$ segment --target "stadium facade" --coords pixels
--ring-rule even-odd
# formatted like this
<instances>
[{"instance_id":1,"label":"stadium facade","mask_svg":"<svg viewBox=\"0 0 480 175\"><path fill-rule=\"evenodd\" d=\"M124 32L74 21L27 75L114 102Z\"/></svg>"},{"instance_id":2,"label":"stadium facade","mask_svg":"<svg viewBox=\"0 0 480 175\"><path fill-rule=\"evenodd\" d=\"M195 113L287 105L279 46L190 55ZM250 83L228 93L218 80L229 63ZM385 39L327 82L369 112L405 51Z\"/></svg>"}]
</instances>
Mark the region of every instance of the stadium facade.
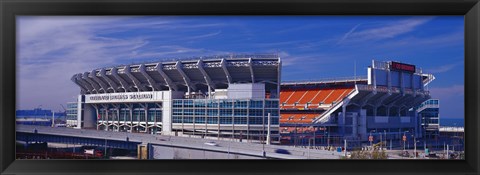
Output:
<instances>
[{"instance_id":1,"label":"stadium facade","mask_svg":"<svg viewBox=\"0 0 480 175\"><path fill-rule=\"evenodd\" d=\"M408 139L421 138L427 133L431 134L435 132L434 124L427 125L422 123L427 121L438 122L438 113L430 112L428 116L433 116L432 120L425 119L426 113L425 108L430 106L421 107L421 104L430 98L429 92L425 87L436 78L432 75L424 73L418 68L413 65L391 61L387 62L377 61L372 61L372 65L368 67L367 76L333 79L319 81L297 82L281 82L280 103L281 115L280 120L281 144L306 145L343 145L346 139L351 146L359 146L370 141L375 142L390 140L401 140L406 133L408 133ZM426 128L430 131L425 132Z\"/></svg>"},{"instance_id":2,"label":"stadium facade","mask_svg":"<svg viewBox=\"0 0 480 175\"><path fill-rule=\"evenodd\" d=\"M73 75L71 80L81 88L77 103L77 128L94 128L100 130L127 132L140 132L167 135L182 135L253 140L267 140L267 134L270 142L279 143L279 101L281 61L277 55L228 55L223 56L191 58L139 64L122 65L97 69Z\"/></svg>"},{"instance_id":3,"label":"stadium facade","mask_svg":"<svg viewBox=\"0 0 480 175\"><path fill-rule=\"evenodd\" d=\"M139 64L124 65L102 68L74 75L72 79L81 89L78 101L72 107L77 107L76 113L72 109L72 114L77 116L76 128L93 128L103 130L126 132L140 132L167 135L225 138L266 141L291 145L343 145L343 141L348 140L350 146L359 146L370 141L393 140L400 143L406 133L410 136L409 140L434 137L438 136L438 100L432 100L426 86L436 78L431 74L425 73L414 65L391 61L386 62L373 60L367 71L367 75L349 78L334 78L316 81L299 81L281 82L281 59L276 55L231 55L225 56L205 57Z\"/></svg>"}]
</instances>

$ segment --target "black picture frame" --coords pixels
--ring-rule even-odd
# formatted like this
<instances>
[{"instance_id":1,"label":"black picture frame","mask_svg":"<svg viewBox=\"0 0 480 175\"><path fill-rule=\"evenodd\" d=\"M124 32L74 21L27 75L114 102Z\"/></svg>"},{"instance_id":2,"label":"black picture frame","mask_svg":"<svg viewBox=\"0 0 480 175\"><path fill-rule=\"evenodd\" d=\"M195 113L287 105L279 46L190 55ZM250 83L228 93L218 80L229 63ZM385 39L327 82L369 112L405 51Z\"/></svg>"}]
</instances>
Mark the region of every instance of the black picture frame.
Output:
<instances>
[{"instance_id":1,"label":"black picture frame","mask_svg":"<svg viewBox=\"0 0 480 175\"><path fill-rule=\"evenodd\" d=\"M479 174L480 164L479 159L480 147L478 137L480 124L478 119L479 107L480 53L480 21L480 5L477 0L296 0L229 0L205 0L201 1L189 0L161 0L157 1L147 0L109 0L103 1L83 0L0 0L1 26L0 37L2 41L0 49L0 170L1 174L227 174L365 174ZM16 15L465 15L465 160L391 160L387 161L367 160L234 160L230 161L218 160L67 160L15 160L15 116L16 72L15 55L16 49L15 34L16 28L15 19Z\"/></svg>"}]
</instances>

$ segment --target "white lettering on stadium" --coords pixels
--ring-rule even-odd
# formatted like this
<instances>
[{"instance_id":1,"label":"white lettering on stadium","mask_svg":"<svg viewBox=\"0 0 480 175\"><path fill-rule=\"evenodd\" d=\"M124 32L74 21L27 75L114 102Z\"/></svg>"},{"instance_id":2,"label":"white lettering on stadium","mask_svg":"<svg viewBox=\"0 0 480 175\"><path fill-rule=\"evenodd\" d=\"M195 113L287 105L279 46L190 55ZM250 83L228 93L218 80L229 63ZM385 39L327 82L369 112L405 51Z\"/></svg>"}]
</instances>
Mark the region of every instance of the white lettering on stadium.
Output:
<instances>
[{"instance_id":1,"label":"white lettering on stadium","mask_svg":"<svg viewBox=\"0 0 480 175\"><path fill-rule=\"evenodd\" d=\"M89 97L89 100L92 101L108 101L125 100L153 100L154 98L153 94L129 94L131 95L123 94L116 94L114 95L94 95Z\"/></svg>"}]
</instances>

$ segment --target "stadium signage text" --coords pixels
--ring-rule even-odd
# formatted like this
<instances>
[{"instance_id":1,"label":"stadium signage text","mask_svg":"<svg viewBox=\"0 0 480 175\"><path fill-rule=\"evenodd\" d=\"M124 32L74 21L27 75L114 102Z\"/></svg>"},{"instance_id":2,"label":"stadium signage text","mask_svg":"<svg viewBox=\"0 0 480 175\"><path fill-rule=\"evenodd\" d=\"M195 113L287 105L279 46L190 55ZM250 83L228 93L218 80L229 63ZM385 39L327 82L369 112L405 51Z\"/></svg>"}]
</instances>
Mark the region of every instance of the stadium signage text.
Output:
<instances>
[{"instance_id":1,"label":"stadium signage text","mask_svg":"<svg viewBox=\"0 0 480 175\"><path fill-rule=\"evenodd\" d=\"M396 62L391 62L391 66L390 64L391 69L396 70L409 72L413 73L417 70L416 69L414 65L407 64Z\"/></svg>"},{"instance_id":2,"label":"stadium signage text","mask_svg":"<svg viewBox=\"0 0 480 175\"><path fill-rule=\"evenodd\" d=\"M121 93L101 94L94 94L86 95L85 102L86 103L103 103L122 102L144 102L157 101L162 100L162 92L133 92L127 93L129 92L125 93Z\"/></svg>"}]
</instances>

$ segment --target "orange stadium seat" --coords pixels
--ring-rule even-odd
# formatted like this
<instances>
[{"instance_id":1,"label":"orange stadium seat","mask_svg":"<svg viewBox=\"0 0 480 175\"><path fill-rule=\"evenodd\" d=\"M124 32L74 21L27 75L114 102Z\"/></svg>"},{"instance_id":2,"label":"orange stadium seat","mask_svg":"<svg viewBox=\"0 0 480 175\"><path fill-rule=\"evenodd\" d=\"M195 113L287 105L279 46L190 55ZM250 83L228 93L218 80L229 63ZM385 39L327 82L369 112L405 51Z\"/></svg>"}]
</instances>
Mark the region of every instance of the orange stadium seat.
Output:
<instances>
[{"instance_id":1,"label":"orange stadium seat","mask_svg":"<svg viewBox=\"0 0 480 175\"><path fill-rule=\"evenodd\" d=\"M333 89L322 89L317 96L313 99L312 99L311 103L314 104L318 104L323 101L335 90Z\"/></svg>"},{"instance_id":2,"label":"orange stadium seat","mask_svg":"<svg viewBox=\"0 0 480 175\"><path fill-rule=\"evenodd\" d=\"M288 98L289 100L289 98L294 92L295 91L288 90L286 91L281 91L280 96L280 104L281 104L287 101Z\"/></svg>"},{"instance_id":3,"label":"orange stadium seat","mask_svg":"<svg viewBox=\"0 0 480 175\"><path fill-rule=\"evenodd\" d=\"M286 103L289 104L294 104L294 103L299 101L307 91L308 90L298 90L296 91L295 91L289 99L287 99Z\"/></svg>"},{"instance_id":4,"label":"orange stadium seat","mask_svg":"<svg viewBox=\"0 0 480 175\"><path fill-rule=\"evenodd\" d=\"M319 93L320 90L314 89L310 90L308 90L304 96L299 100L299 104L306 104L308 102L312 101L312 100L315 96L318 92Z\"/></svg>"}]
</instances>

